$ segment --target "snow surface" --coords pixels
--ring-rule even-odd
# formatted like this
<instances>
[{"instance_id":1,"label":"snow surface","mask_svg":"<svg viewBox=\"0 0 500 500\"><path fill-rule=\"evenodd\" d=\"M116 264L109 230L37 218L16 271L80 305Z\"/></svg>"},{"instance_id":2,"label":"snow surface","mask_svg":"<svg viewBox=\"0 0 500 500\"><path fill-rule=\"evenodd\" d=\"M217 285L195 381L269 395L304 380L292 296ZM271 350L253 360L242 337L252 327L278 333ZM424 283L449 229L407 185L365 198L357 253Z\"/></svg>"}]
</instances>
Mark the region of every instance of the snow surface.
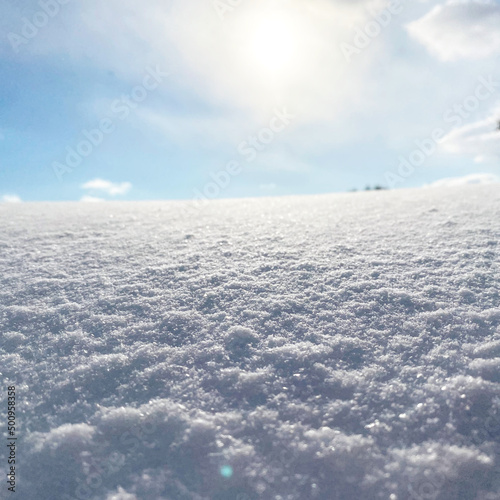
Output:
<instances>
[{"instance_id":1,"label":"snow surface","mask_svg":"<svg viewBox=\"0 0 500 500\"><path fill-rule=\"evenodd\" d=\"M216 201L198 208L191 202L75 204L5 204L0 207L0 305L2 408L6 409L6 385L17 386L19 428L17 497L7 492L7 483L0 485L0 497L28 500L176 500L443 499L500 500L500 327L498 245L500 230L500 186L491 185L303 197ZM6 447L0 447L2 471Z\"/></svg>"}]
</instances>

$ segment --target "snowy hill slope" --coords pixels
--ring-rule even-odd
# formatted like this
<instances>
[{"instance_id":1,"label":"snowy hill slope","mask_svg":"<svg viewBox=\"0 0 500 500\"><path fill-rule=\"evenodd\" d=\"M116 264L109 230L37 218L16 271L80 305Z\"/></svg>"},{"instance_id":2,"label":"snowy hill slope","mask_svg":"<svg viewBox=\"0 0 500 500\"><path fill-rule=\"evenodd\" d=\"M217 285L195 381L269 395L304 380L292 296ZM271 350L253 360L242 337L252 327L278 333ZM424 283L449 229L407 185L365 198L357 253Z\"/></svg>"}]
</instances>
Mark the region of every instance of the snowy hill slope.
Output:
<instances>
[{"instance_id":1,"label":"snowy hill slope","mask_svg":"<svg viewBox=\"0 0 500 500\"><path fill-rule=\"evenodd\" d=\"M500 228L500 187L493 185L258 200L217 201L199 209L187 202L149 203L0 205L0 357L2 413L6 407L6 385L16 385L19 427L18 497L27 500L122 500L381 499L500 500L500 309L498 251ZM0 497L7 497L7 485L2 481ZM2 445L1 470L7 465Z\"/></svg>"}]
</instances>

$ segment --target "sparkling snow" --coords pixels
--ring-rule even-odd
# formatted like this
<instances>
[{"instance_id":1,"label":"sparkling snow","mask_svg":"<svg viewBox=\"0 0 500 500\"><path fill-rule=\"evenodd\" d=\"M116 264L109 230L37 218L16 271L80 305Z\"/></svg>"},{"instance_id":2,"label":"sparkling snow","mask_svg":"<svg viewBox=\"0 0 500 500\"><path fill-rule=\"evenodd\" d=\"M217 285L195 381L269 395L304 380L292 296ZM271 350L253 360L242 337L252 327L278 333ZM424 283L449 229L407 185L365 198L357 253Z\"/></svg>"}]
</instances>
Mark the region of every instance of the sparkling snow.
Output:
<instances>
[{"instance_id":1,"label":"sparkling snow","mask_svg":"<svg viewBox=\"0 0 500 500\"><path fill-rule=\"evenodd\" d=\"M0 205L0 370L4 388L0 402L5 410L6 385L17 386L19 428L17 498L25 500L310 500L422 500L499 500L500 494L500 310L498 251L500 228L500 186L489 185L267 199L214 201L200 206L190 202ZM0 497L7 493L4 479Z\"/></svg>"}]
</instances>

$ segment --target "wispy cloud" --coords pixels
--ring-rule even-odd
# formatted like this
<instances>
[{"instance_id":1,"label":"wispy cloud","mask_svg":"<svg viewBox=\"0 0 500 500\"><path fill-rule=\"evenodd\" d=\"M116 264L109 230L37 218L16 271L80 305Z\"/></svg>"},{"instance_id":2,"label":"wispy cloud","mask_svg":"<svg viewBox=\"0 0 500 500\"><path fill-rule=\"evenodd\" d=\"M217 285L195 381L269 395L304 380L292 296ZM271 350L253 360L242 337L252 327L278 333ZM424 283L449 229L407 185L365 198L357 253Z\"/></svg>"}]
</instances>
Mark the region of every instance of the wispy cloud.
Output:
<instances>
[{"instance_id":1,"label":"wispy cloud","mask_svg":"<svg viewBox=\"0 0 500 500\"><path fill-rule=\"evenodd\" d=\"M449 187L466 185L475 184L485 184L500 183L500 177L496 175L492 174L484 173L479 173L475 174L472 174L460 177L455 177L445 178L432 183L426 187Z\"/></svg>"},{"instance_id":2,"label":"wispy cloud","mask_svg":"<svg viewBox=\"0 0 500 500\"><path fill-rule=\"evenodd\" d=\"M111 196L123 195L129 192L132 187L132 183L128 182L115 183L104 179L97 178L87 182L80 187L85 190L103 192Z\"/></svg>"},{"instance_id":3,"label":"wispy cloud","mask_svg":"<svg viewBox=\"0 0 500 500\"><path fill-rule=\"evenodd\" d=\"M14 194L4 194L0 199L1 202L8 203L18 203L22 202L22 200L18 195Z\"/></svg>"},{"instance_id":4,"label":"wispy cloud","mask_svg":"<svg viewBox=\"0 0 500 500\"><path fill-rule=\"evenodd\" d=\"M407 28L410 34L430 51L443 61L450 61L460 59L480 59L500 54L500 4L487 0L480 3L476 0L462 1L452 0L444 5L438 5L423 17L409 24Z\"/></svg>"},{"instance_id":5,"label":"wispy cloud","mask_svg":"<svg viewBox=\"0 0 500 500\"><path fill-rule=\"evenodd\" d=\"M475 162L479 163L493 160L497 161L500 156L500 131L497 129L500 115L500 109L496 109L488 117L455 129L453 130L442 139L441 146L444 150L451 153L472 156Z\"/></svg>"}]
</instances>

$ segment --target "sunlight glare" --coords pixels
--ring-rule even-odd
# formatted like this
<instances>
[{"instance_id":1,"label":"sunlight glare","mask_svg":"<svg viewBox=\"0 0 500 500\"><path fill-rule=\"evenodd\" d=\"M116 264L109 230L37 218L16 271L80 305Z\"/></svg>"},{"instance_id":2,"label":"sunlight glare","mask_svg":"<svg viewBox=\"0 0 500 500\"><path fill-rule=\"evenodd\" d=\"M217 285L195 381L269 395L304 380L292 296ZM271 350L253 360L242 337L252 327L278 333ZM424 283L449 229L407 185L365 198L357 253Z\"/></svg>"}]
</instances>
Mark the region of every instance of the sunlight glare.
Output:
<instances>
[{"instance_id":1,"label":"sunlight glare","mask_svg":"<svg viewBox=\"0 0 500 500\"><path fill-rule=\"evenodd\" d=\"M291 70L300 63L297 60L299 49L299 31L292 21L283 16L272 15L258 21L251 31L249 37L248 46L249 56L252 61L254 66L267 73L277 75Z\"/></svg>"}]
</instances>

